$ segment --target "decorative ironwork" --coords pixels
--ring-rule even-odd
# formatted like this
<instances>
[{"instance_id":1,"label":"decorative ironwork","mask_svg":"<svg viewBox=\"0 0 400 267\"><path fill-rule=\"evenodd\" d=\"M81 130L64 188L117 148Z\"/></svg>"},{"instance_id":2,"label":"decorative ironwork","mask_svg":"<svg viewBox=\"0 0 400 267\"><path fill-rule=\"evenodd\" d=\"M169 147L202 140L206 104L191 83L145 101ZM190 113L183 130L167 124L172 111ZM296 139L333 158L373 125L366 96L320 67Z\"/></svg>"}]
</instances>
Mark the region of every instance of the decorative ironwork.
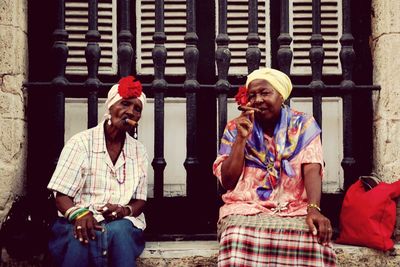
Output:
<instances>
[{"instance_id":1,"label":"decorative ironwork","mask_svg":"<svg viewBox=\"0 0 400 267\"><path fill-rule=\"evenodd\" d=\"M246 53L246 60L249 74L254 70L259 68L260 63L261 59L261 51L258 46L260 39L258 32L258 9L257 0L249 0L249 6L248 4L249 9L248 18L249 25L248 30L249 30L247 38L248 46Z\"/></svg>"},{"instance_id":2,"label":"decorative ironwork","mask_svg":"<svg viewBox=\"0 0 400 267\"><path fill-rule=\"evenodd\" d=\"M312 81L310 84L310 88L324 88L324 84L322 80L322 71L324 58L323 39L321 32L321 0L312 0L312 34L310 40L311 46L309 54L312 72ZM313 96L313 114L317 122L322 128L322 97L319 93Z\"/></svg>"},{"instance_id":3,"label":"decorative ironwork","mask_svg":"<svg viewBox=\"0 0 400 267\"><path fill-rule=\"evenodd\" d=\"M119 73L120 77L124 77L130 75L132 70L133 49L131 44L132 38L132 34L130 30L130 19L131 15L130 8L130 0L119 0L118 4L120 17L119 15L119 22L118 20L120 30L118 34L118 41L119 43L117 52L118 54L118 61Z\"/></svg>"},{"instance_id":4,"label":"decorative ironwork","mask_svg":"<svg viewBox=\"0 0 400 267\"><path fill-rule=\"evenodd\" d=\"M57 3L57 27L53 33L54 43L52 48L53 52L53 56L55 63L56 75L54 79L52 80L52 84L56 90L55 101L55 108L54 119L55 123L54 127L55 135L55 153L56 157L53 162L56 164L58 156L62 149L64 144L65 104L65 97L63 89L69 83L65 76L66 67L68 54L68 45L67 47L68 34L65 28L65 0L59 0Z\"/></svg>"},{"instance_id":5,"label":"decorative ironwork","mask_svg":"<svg viewBox=\"0 0 400 267\"><path fill-rule=\"evenodd\" d=\"M88 31L85 37L87 44L85 51L85 55L87 66L88 72L88 76L85 85L87 88L89 93L88 100L88 128L96 126L98 122L98 89L101 82L97 77L101 53L100 47L98 43L101 37L98 28L98 0L88 0Z\"/></svg>"},{"instance_id":6,"label":"decorative ironwork","mask_svg":"<svg viewBox=\"0 0 400 267\"><path fill-rule=\"evenodd\" d=\"M227 120L227 94L230 88L230 84L228 80L228 74L231 57L231 53L228 46L230 41L227 32L227 0L218 0L218 12L219 16L218 21L218 34L216 40L217 45L217 49L215 53L216 62L218 73L218 80L216 84L216 91L218 95L218 139L220 142Z\"/></svg>"},{"instance_id":7,"label":"decorative ironwork","mask_svg":"<svg viewBox=\"0 0 400 267\"><path fill-rule=\"evenodd\" d=\"M354 38L351 32L351 22L350 18L351 10L350 6L351 6L350 0L344 0L342 4L343 10L343 34L340 40L341 45L340 58L342 66L342 75L343 79L341 83L341 88L353 91L355 84L352 79L353 68L355 57L355 53L353 47ZM353 117L352 108L352 95L349 93L343 96L343 137L343 151L344 157L341 163L344 171L344 187L347 188L351 185L354 180L353 174L353 170L356 162L353 155L353 140L352 121Z\"/></svg>"},{"instance_id":8,"label":"decorative ironwork","mask_svg":"<svg viewBox=\"0 0 400 267\"><path fill-rule=\"evenodd\" d=\"M193 203L202 203L199 198L204 196L204 188L208 189L210 182L202 184L205 180L199 179L198 168L211 162L209 155L197 150L196 139L204 133L197 126L204 117L198 117L198 109L203 99L197 102L197 96L206 92L217 92L219 109L217 114L219 126L214 140L220 139L227 120L227 98L233 96L235 90L243 81L243 77L234 75L228 77L231 55L228 46L230 42L227 32L227 0L218 0L218 34L216 40L215 60L217 65L218 75L216 83L214 75L197 78L199 51L203 51L203 43L199 42L196 29L196 12L199 14L210 7L209 1L198 2L194 0L187 1L187 32L185 38L186 47L184 54L186 77L184 83L181 77L170 76L174 83L166 84L165 73L167 55L166 44L166 35L164 27L164 0L155 0L155 32L153 36L154 46L152 54L154 65L154 79L149 81L149 76L138 76L143 82L143 87L149 97L154 97L154 157L152 164L154 171L154 199L149 199L147 216L156 222L167 213L159 210L160 204L167 208L168 214L177 219L172 223L149 225L149 231L157 237L175 238L172 233L184 234L185 238L199 238L193 231L211 233L209 223L206 228L203 220L192 224L185 222L194 221L199 218L180 218L181 210L193 210ZM344 155L342 165L345 171L345 185L351 183L353 168L360 155L352 150L360 143L352 137L352 128L355 122L352 111L352 102L358 99L353 95L368 94L373 90L379 90L379 86L369 85L354 85L352 71L355 58L353 46L354 39L351 33L350 22L350 0L343 0L343 12L344 16L343 35L340 40L342 47L340 54L342 64L343 78L339 85L338 77L329 77L330 83L326 84L322 81L322 65L324 58L323 41L321 33L321 1L313 1L313 33L311 39L310 57L312 69L312 82L308 84L307 77L294 77L292 97L313 97L313 106L316 119L321 123L322 112L321 107L322 97L343 97ZM78 77L73 76L74 83L67 80L65 73L68 51L67 43L68 35L65 29L65 0L58 0L58 14L53 47L56 74L52 81L30 81L26 84L30 95L30 107L29 114L34 113L33 119L40 122L42 114L36 107L41 105L41 94L45 95L47 91L54 95L55 119L50 127L54 130L54 139L50 140L52 146L49 157L56 163L64 142L64 133L65 97L87 97L87 90L78 90L85 86L92 88L93 95L89 97L89 105L96 106L97 95L104 97L112 84L113 76L104 83L100 82L90 85L95 80L97 81L100 52L97 48L99 40L97 29L97 11L92 6L97 6L97 0L90 0L89 5L89 30L86 38L88 42L87 49L88 76L85 82L80 81ZM187 197L163 198L164 171L167 164L164 158L164 97L181 97L186 96L187 104L187 155L184 163L187 173ZM120 76L129 75L135 68L132 64L133 55L132 42L133 37L130 31L132 14L129 0L118 0L118 67ZM293 51L289 48L292 40L289 34L288 15L288 0L282 0L280 8L280 34L277 38L279 45L276 62L281 70L289 75ZM257 1L251 0L249 4L249 32L247 37L248 47L246 54L247 66L249 72L259 67L261 56L258 46L260 39L258 34ZM29 155L31 164L41 152L39 147L34 146ZM201 28L198 32L200 37L207 37L201 42L210 42L208 34L215 29L205 31ZM28 175L35 178L42 169L36 171L36 165L34 171ZM178 229L177 220L181 225L191 226L184 230ZM53 166L44 168L49 176ZM214 61L206 59L204 66L211 61L214 67ZM35 41L31 34L30 41ZM272 21L277 16L271 16ZM31 48L36 51L36 45ZM94 113L88 117L95 117Z\"/></svg>"},{"instance_id":9,"label":"decorative ironwork","mask_svg":"<svg viewBox=\"0 0 400 267\"><path fill-rule=\"evenodd\" d=\"M155 13L156 17L155 22L155 32L153 36L154 46L152 54L154 65L154 79L152 85L152 89L154 92L154 123L155 127L154 144L154 158L152 162L152 165L154 169L154 196L157 200L163 197L164 171L166 164L164 156L164 93L167 87L167 83L164 78L165 74L165 69L167 57L167 51L164 44L165 44L166 38L164 30L164 0L156 0L155 5Z\"/></svg>"},{"instance_id":10,"label":"decorative ironwork","mask_svg":"<svg viewBox=\"0 0 400 267\"><path fill-rule=\"evenodd\" d=\"M197 71L199 56L199 52L197 48L198 37L196 31L196 0L186 0L187 20L187 26L185 38L186 47L184 50L184 58L186 73L186 79L183 86L186 94L186 125L187 129L186 144L186 150L187 152L184 166L187 172L187 195L192 197L195 192L196 188L193 188L191 179L195 179L199 164L196 146L197 132L197 103L196 94L200 87L197 78Z\"/></svg>"},{"instance_id":11,"label":"decorative ironwork","mask_svg":"<svg viewBox=\"0 0 400 267\"><path fill-rule=\"evenodd\" d=\"M280 3L280 34L277 40L279 44L279 48L277 54L278 61L278 65L280 70L290 76L291 60L292 62L293 53L290 46L292 39L289 33L289 0L281 0Z\"/></svg>"}]
</instances>

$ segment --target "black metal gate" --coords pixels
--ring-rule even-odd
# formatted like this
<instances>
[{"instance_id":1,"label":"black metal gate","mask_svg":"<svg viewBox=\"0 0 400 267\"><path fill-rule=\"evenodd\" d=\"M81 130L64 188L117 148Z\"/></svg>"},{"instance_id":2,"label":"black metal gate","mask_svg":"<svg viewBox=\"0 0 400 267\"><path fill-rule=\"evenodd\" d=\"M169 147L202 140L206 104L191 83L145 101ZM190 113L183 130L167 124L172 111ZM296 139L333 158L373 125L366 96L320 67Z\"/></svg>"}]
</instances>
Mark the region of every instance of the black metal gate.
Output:
<instances>
[{"instance_id":1,"label":"black metal gate","mask_svg":"<svg viewBox=\"0 0 400 267\"><path fill-rule=\"evenodd\" d=\"M154 198L149 199L146 211L149 238L159 239L168 238L214 238L220 200L216 179L212 174L211 167L217 151L217 142L227 121L227 101L245 81L245 77L228 75L231 56L227 31L227 0L214 1L210 0L187 0L187 31L185 37L186 47L182 56L185 62L186 77L171 77L164 74L168 53L165 47L166 35L164 28L164 0L155 0L155 26L153 55L154 75L139 77L149 98L154 98L154 149L152 164L154 171ZM108 90L119 78L99 75L98 70L101 52L98 43L100 39L97 17L98 0L88 0L89 5L86 56L88 74L85 78L66 75L67 46L68 34L65 28L65 0L49 1L45 3L51 11L43 17L43 10L35 3L29 2L29 23L30 77L27 86L29 90L28 120L29 124L28 187L29 192L39 204L45 201L47 194L46 187L64 143L65 97L87 98L88 128L97 125L98 97L105 97ZM309 57L313 75L305 77L291 77L294 85L292 96L308 96L313 98L313 113L318 123L322 123L321 97L336 96L343 98L344 158L342 162L345 175L345 189L349 186L359 174L369 172L371 168L372 130L371 91L380 87L371 85L372 74L368 43L370 6L361 0L354 1L343 0L343 34L340 40L341 45L340 58L343 72L341 76L323 76L322 72L324 57L323 39L321 33L321 0L312 0L312 17L313 23ZM186 98L186 144L187 154L184 163L187 176L187 197L163 198L164 170L167 163L164 157L164 123L164 97ZM289 33L289 0L270 1L270 9L272 66L290 75L292 55L291 45L292 39ZM134 48L135 14L132 7L135 3L129 0L118 0L118 76L136 74ZM257 17L257 0L248 0L248 30L246 59L249 72L259 67L261 59ZM323 196L323 207L329 206L329 216L336 226L341 203L341 194ZM216 37L214 31L216 22L209 19L215 16L214 5L218 6L218 29ZM38 205L36 212L38 218L45 216ZM353 35L350 27L357 28L357 33ZM46 55L51 52L53 62ZM214 63L218 67L215 75Z\"/></svg>"}]
</instances>

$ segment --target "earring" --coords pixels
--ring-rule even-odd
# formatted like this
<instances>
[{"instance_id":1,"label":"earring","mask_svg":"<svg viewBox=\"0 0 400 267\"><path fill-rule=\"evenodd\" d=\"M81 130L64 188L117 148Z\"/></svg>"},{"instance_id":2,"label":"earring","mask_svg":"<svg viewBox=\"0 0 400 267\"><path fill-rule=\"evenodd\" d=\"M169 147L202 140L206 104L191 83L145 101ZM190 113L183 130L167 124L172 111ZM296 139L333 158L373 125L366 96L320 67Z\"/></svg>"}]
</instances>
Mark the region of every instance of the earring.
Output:
<instances>
[{"instance_id":1,"label":"earring","mask_svg":"<svg viewBox=\"0 0 400 267\"><path fill-rule=\"evenodd\" d=\"M138 126L134 127L133 132L134 130L133 135L133 136L136 140L138 137L138 131L137 127Z\"/></svg>"},{"instance_id":2,"label":"earring","mask_svg":"<svg viewBox=\"0 0 400 267\"><path fill-rule=\"evenodd\" d=\"M111 120L111 116L109 113L107 117L108 121L109 122L107 122L110 127L112 123Z\"/></svg>"}]
</instances>

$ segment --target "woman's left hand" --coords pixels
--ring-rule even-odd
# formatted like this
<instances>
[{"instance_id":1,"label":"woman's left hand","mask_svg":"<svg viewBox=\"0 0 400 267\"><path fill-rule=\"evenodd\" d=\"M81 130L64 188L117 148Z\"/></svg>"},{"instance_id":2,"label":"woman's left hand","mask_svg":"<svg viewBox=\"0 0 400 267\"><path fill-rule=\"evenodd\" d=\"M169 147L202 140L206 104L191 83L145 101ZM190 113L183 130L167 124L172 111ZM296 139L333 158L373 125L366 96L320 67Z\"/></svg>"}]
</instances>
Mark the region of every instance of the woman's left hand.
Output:
<instances>
[{"instance_id":1,"label":"woman's left hand","mask_svg":"<svg viewBox=\"0 0 400 267\"><path fill-rule=\"evenodd\" d=\"M124 207L118 204L113 204L107 203L107 204L99 208L98 209L98 210L106 220L111 221L115 220L120 219L126 216Z\"/></svg>"},{"instance_id":2,"label":"woman's left hand","mask_svg":"<svg viewBox=\"0 0 400 267\"><path fill-rule=\"evenodd\" d=\"M313 208L308 210L308 213L306 218L306 222L308 225L313 235L318 235L319 242L324 245L326 245L331 241L332 233L332 227L329 219L327 218L323 215L316 209Z\"/></svg>"}]
</instances>

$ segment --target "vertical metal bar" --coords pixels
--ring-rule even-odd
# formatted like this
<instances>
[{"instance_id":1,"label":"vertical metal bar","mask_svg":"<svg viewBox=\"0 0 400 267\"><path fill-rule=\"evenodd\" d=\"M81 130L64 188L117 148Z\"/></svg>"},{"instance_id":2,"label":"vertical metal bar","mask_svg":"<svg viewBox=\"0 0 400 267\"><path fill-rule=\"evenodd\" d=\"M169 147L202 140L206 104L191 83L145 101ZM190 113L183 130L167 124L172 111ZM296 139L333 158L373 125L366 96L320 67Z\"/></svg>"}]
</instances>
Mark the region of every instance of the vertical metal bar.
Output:
<instances>
[{"instance_id":1,"label":"vertical metal bar","mask_svg":"<svg viewBox=\"0 0 400 267\"><path fill-rule=\"evenodd\" d=\"M248 21L249 23L247 40L248 44L248 47L246 51L246 60L249 74L254 70L259 68L260 63L261 59L261 52L258 46L260 39L258 32L258 9L257 0L249 0L248 9Z\"/></svg>"},{"instance_id":2,"label":"vertical metal bar","mask_svg":"<svg viewBox=\"0 0 400 267\"><path fill-rule=\"evenodd\" d=\"M85 51L85 55L88 72L88 77L85 83L85 87L86 87L89 93L88 98L88 128L96 126L98 122L98 97L97 95L100 84L100 82L97 76L98 74L99 63L101 54L101 50L98 43L101 37L98 28L98 0L88 0L88 31L85 37L87 44Z\"/></svg>"},{"instance_id":3,"label":"vertical metal bar","mask_svg":"<svg viewBox=\"0 0 400 267\"><path fill-rule=\"evenodd\" d=\"M164 156L164 93L167 87L167 83L164 79L167 56L167 51L165 47L166 36L164 30L164 0L155 0L155 32L153 36L154 46L152 53L154 68L154 79L152 85L152 89L154 92L154 115L155 113L154 122L155 127L154 144L154 157L152 164L154 171L154 196L157 200L163 197L164 171L166 164Z\"/></svg>"},{"instance_id":4,"label":"vertical metal bar","mask_svg":"<svg viewBox=\"0 0 400 267\"><path fill-rule=\"evenodd\" d=\"M277 53L278 63L279 69L288 75L290 75L290 71L292 58L293 54L290 46L292 39L289 33L289 0L281 0L280 3L280 34L277 40L279 44L279 48Z\"/></svg>"},{"instance_id":5,"label":"vertical metal bar","mask_svg":"<svg viewBox=\"0 0 400 267\"><path fill-rule=\"evenodd\" d=\"M218 73L218 80L216 84L216 91L218 95L218 141L220 141L227 121L227 94L230 88L230 84L228 80L228 74L231 57L231 53L228 46L230 41L227 32L227 0L218 0L218 12L219 16L218 21L219 25L218 30L219 31L216 39L217 47L215 55Z\"/></svg>"},{"instance_id":6,"label":"vertical metal bar","mask_svg":"<svg viewBox=\"0 0 400 267\"><path fill-rule=\"evenodd\" d=\"M351 32L350 8L350 0L343 0L342 6L343 14L343 33L340 39L341 46L340 57L342 69L342 78L343 76L342 86L353 88L355 83L352 81L352 75L355 58L355 52L353 48L354 38Z\"/></svg>"},{"instance_id":7,"label":"vertical metal bar","mask_svg":"<svg viewBox=\"0 0 400 267\"><path fill-rule=\"evenodd\" d=\"M184 50L184 57L186 73L186 78L184 84L184 88L186 95L186 113L187 133L186 140L187 152L184 166L187 172L187 194L190 198L195 192L196 188L192 186L195 181L199 164L196 145L197 133L197 104L196 95L200 87L200 86L197 80L197 70L199 58L199 52L197 48L198 37L196 31L196 0L186 0L186 21L187 26L185 38L186 47Z\"/></svg>"},{"instance_id":8,"label":"vertical metal bar","mask_svg":"<svg viewBox=\"0 0 400 267\"><path fill-rule=\"evenodd\" d=\"M55 128L55 147L54 154L55 152L54 164L57 164L58 157L63 147L64 143L65 105L65 96L63 90L65 86L69 83L65 76L66 66L67 65L68 49L67 42L68 38L68 34L65 28L65 0L59 0L57 10L57 27L53 33L54 41L52 49L53 55L55 61L56 77L51 81L56 91L55 98L55 110L54 114Z\"/></svg>"},{"instance_id":9,"label":"vertical metal bar","mask_svg":"<svg viewBox=\"0 0 400 267\"><path fill-rule=\"evenodd\" d=\"M322 80L322 71L324 58L323 39L321 32L321 0L312 0L312 34L310 40L311 46L309 54L311 64L312 74L312 81L310 84L310 88L324 88L325 86ZM316 93L313 97L313 115L318 123L322 128L322 97L320 93Z\"/></svg>"},{"instance_id":10,"label":"vertical metal bar","mask_svg":"<svg viewBox=\"0 0 400 267\"><path fill-rule=\"evenodd\" d=\"M130 0L119 0L118 4L119 12L119 18L118 22L120 30L118 34L118 47L117 51L118 55L118 64L120 78L121 77L129 76L132 70L133 50L131 43L133 37L130 28L130 16L131 18Z\"/></svg>"},{"instance_id":11,"label":"vertical metal bar","mask_svg":"<svg viewBox=\"0 0 400 267\"><path fill-rule=\"evenodd\" d=\"M351 0L343 0L342 6L343 14L343 34L340 40L341 45L340 58L342 66L342 75L343 79L340 86L344 89L349 89L354 88L355 84L352 79L352 75L355 57L355 53L353 47L354 38L351 32L351 21L350 17L351 11L350 4ZM346 190L354 180L353 171L355 164L355 160L353 154L353 150L352 115L352 94L347 94L343 96L343 134L344 136L343 141L344 145L343 149L344 157L341 163L344 171L344 186Z\"/></svg>"}]
</instances>

